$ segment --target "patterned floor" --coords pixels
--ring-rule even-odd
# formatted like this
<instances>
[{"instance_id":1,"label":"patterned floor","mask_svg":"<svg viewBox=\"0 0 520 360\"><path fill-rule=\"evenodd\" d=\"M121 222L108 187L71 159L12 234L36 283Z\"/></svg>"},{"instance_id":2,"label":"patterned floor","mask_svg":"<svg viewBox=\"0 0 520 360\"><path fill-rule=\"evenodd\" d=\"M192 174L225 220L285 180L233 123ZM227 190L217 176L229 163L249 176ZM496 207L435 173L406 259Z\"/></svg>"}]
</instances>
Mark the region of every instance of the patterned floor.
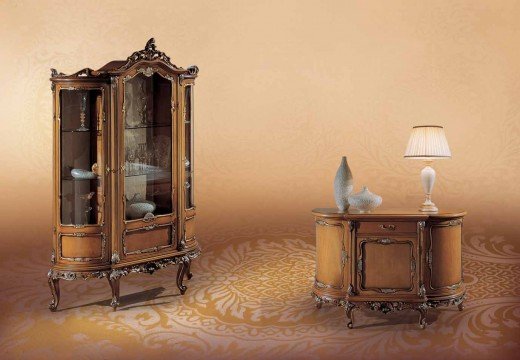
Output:
<instances>
[{"instance_id":1,"label":"patterned floor","mask_svg":"<svg viewBox=\"0 0 520 360\"><path fill-rule=\"evenodd\" d=\"M1 263L2 312L0 316L0 347L3 359L16 358L76 358L164 358L171 353L182 354L177 358L198 359L250 358L293 359L355 358L424 358L510 359L520 350L520 254L511 243L498 236L487 236L483 232L465 229L464 252L464 268L469 294L465 310L461 313L455 308L443 308L429 311L427 330L417 329L417 313L411 312L385 315L363 311L356 314L356 329L348 330L342 309L329 306L317 310L310 295L314 269L314 238L312 233L293 230L273 231L268 235L253 231L240 236L206 235L203 245L203 256L193 263L194 278L186 283L190 289L181 297L175 284L176 268L163 269L152 276L144 274L130 275L122 280L121 308L114 313L109 306L110 289L106 280L61 282L62 294L59 311L53 314L46 308L51 296L45 280L50 260L43 253L33 253L30 259L18 257Z\"/></svg>"}]
</instances>

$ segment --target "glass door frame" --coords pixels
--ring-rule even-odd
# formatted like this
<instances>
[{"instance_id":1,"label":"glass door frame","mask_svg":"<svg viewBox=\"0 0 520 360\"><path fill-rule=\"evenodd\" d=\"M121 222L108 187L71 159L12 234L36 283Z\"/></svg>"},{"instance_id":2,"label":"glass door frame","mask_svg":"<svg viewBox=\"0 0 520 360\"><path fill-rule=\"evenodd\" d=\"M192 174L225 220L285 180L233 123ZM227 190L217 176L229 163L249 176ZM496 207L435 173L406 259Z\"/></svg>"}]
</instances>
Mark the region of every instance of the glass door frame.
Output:
<instances>
[{"instance_id":1,"label":"glass door frame","mask_svg":"<svg viewBox=\"0 0 520 360\"><path fill-rule=\"evenodd\" d=\"M180 230L181 237L180 241L181 249L186 247L189 241L196 238L193 236L188 238L187 232L188 222L194 223L196 212L196 207L194 197L195 164L194 157L194 92L195 78L191 77L182 77L180 83L179 92L180 106L182 109L182 115L180 121L180 163L182 164L179 176L179 182L183 186L179 191L179 209L182 209L182 215L183 221L180 222L182 227ZM185 164L187 159L186 148L186 128L185 124L187 120L187 107L186 100L187 88L190 88L190 140L190 173L191 180L190 185L190 195L192 200L191 207L186 207L187 188L188 178Z\"/></svg>"},{"instance_id":2,"label":"glass door frame","mask_svg":"<svg viewBox=\"0 0 520 360\"><path fill-rule=\"evenodd\" d=\"M190 134L189 159L190 163L189 172L189 177L190 181L188 181L188 176L187 166L183 167L184 177L183 175L184 190L183 194L185 198L183 206L186 211L195 210L194 184L195 180L194 161L194 108L193 104L194 98L194 80L185 80L182 86L184 90L183 91L183 134L182 138L183 146L183 160L186 164L188 154L186 152L186 127L185 125L189 123ZM187 105L186 100L188 87L189 89L190 104L189 115L189 120L187 117ZM187 202L187 186L190 187L189 199L191 207L186 206Z\"/></svg>"},{"instance_id":3,"label":"glass door frame","mask_svg":"<svg viewBox=\"0 0 520 360\"><path fill-rule=\"evenodd\" d=\"M116 175L116 194L115 198L117 203L119 228L117 232L119 241L117 241L114 247L123 258L130 256L134 258L146 257L153 253L175 250L178 242L178 184L179 162L177 158L179 154L178 145L178 137L177 92L178 75L170 70L164 68L163 64L143 61L135 65L119 76L117 80L117 97L115 113L117 114L116 127L114 138L117 168L109 170ZM133 78L140 73L151 78L155 73L171 82L171 127L172 131L171 158L171 169L172 173L171 184L171 197L172 213L156 215L139 219L133 219L127 220L125 215L126 209L125 178L125 91L126 81ZM170 244L156 248L144 249L137 252L130 252L126 250L125 241L125 236L129 233L140 230L148 230L159 229L165 226L172 226Z\"/></svg>"},{"instance_id":4,"label":"glass door frame","mask_svg":"<svg viewBox=\"0 0 520 360\"><path fill-rule=\"evenodd\" d=\"M109 247L109 242L107 238L107 227L110 223L110 204L106 201L110 183L110 177L103 171L109 162L108 142L110 131L107 119L107 112L109 108L109 85L101 82L76 82L70 84L60 83L55 84L53 90L54 102L53 106L54 134L53 144L54 150L53 163L54 191L53 214L53 234L54 248L58 252L52 254L53 264L57 261L68 263L84 262L89 263L99 263L108 261ZM102 193L100 197L101 201L98 205L100 209L101 219L98 224L62 224L62 148L62 116L61 101L62 91L83 91L99 90L101 94L101 144L101 163L98 163L97 172L101 186ZM73 258L63 257L61 253L61 240L63 236L70 236L79 238L88 237L101 237L101 257L91 258Z\"/></svg>"}]
</instances>

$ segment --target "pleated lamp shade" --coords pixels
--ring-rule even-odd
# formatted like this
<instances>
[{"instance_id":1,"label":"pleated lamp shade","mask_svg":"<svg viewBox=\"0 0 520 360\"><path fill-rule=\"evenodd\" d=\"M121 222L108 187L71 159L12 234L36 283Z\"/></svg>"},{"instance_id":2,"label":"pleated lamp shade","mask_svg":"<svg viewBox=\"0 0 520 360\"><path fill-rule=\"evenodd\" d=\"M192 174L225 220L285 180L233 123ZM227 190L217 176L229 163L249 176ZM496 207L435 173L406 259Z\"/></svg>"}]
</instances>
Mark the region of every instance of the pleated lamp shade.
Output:
<instances>
[{"instance_id":1,"label":"pleated lamp shade","mask_svg":"<svg viewBox=\"0 0 520 360\"><path fill-rule=\"evenodd\" d=\"M442 126L430 125L425 126L417 126L413 127L404 156L406 158L421 159L426 160L430 159L449 158L451 157L451 152Z\"/></svg>"}]
</instances>

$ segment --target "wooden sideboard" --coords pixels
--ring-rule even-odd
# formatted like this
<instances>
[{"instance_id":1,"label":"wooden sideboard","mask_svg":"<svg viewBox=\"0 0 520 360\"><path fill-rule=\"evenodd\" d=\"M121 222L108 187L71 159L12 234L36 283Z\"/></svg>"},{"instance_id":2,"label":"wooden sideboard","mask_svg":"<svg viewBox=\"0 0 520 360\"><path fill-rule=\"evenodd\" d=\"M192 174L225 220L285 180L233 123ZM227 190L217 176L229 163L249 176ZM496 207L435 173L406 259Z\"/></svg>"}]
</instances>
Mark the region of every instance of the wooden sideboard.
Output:
<instances>
[{"instance_id":1,"label":"wooden sideboard","mask_svg":"<svg viewBox=\"0 0 520 360\"><path fill-rule=\"evenodd\" d=\"M415 210L376 210L370 213L363 213L352 210L345 212L328 208L313 209L316 223L316 272L312 294L319 308L325 303L332 303L345 308L349 328L353 327L353 311L361 306L386 313L406 309L412 309L419 312L419 324L422 329L426 326L426 317L428 309L444 305L456 305L462 311L465 294L465 288L463 280L461 250L462 224L466 211L447 211L441 210L435 213L426 213Z\"/></svg>"}]
</instances>

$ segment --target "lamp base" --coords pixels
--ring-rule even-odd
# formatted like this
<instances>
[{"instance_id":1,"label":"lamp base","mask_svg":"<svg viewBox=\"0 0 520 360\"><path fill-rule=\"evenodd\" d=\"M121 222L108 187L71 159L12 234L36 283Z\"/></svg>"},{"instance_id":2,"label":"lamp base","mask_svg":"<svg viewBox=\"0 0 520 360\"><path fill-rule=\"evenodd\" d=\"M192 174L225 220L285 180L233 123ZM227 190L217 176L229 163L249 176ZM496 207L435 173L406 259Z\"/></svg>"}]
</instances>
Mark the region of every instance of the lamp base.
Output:
<instances>
[{"instance_id":1,"label":"lamp base","mask_svg":"<svg viewBox=\"0 0 520 360\"><path fill-rule=\"evenodd\" d=\"M421 179L424 191L425 191L426 198L419 211L424 212L437 212L438 208L435 205L431 200L431 195L435 181L435 176L436 174L434 169L430 166L432 162L431 160L425 160L426 166L422 169L421 174Z\"/></svg>"},{"instance_id":2,"label":"lamp base","mask_svg":"<svg viewBox=\"0 0 520 360\"><path fill-rule=\"evenodd\" d=\"M435 205L430 199L426 199L426 200L419 209L419 211L424 212L437 212L438 210L438 209Z\"/></svg>"}]
</instances>

